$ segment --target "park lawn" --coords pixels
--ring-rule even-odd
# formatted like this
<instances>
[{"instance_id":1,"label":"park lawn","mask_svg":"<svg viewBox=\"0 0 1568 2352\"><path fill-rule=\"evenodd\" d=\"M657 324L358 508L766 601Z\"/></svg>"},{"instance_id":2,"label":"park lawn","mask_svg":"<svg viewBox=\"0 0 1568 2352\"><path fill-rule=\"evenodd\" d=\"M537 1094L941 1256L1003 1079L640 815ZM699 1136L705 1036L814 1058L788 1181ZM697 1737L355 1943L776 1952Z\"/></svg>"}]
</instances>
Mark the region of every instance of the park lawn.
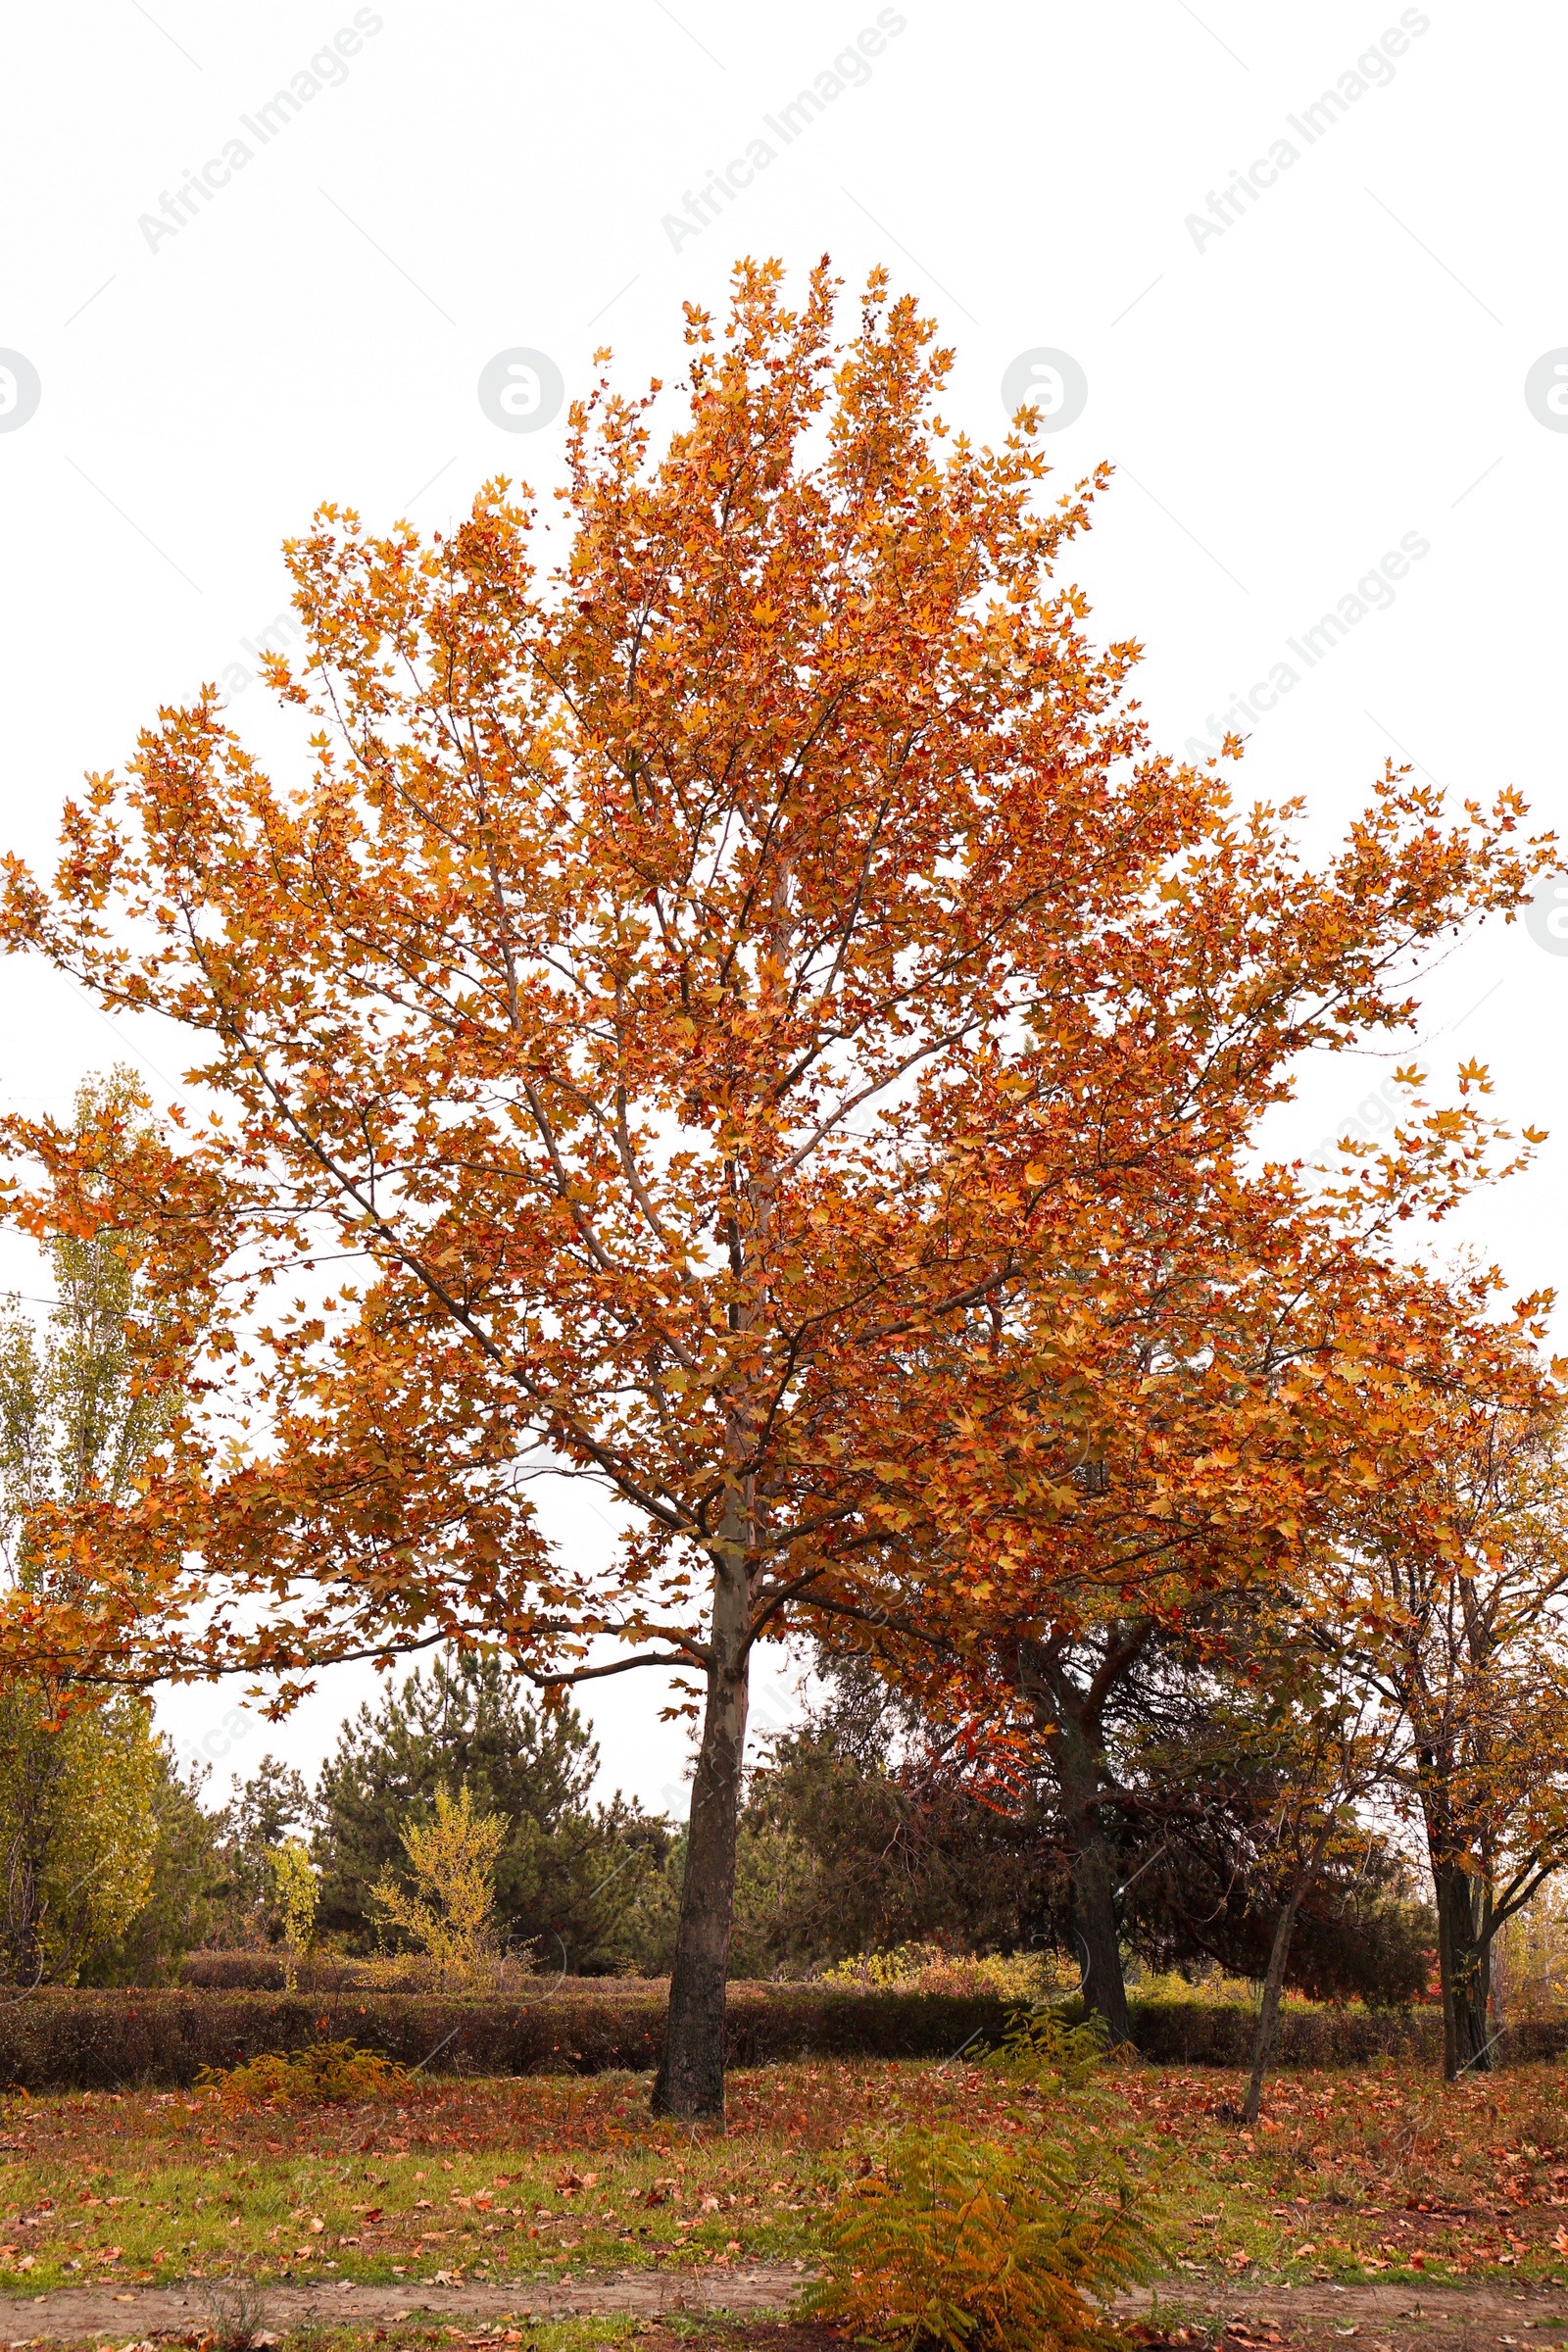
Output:
<instances>
[{"instance_id":1,"label":"park lawn","mask_svg":"<svg viewBox=\"0 0 1568 2352\"><path fill-rule=\"evenodd\" d=\"M343 2107L225 2110L213 2092L13 2096L0 2119L0 2289L33 2296L58 2286L222 2277L516 2283L649 2263L811 2262L818 2219L845 2180L906 2123L955 2121L975 2136L1005 2134L1009 2085L982 2066L867 2062L780 2065L731 2075L728 2134L687 2132L647 2116L647 2079L624 2074L429 2083L387 2100ZM1125 2124L1162 2212L1161 2232L1176 2276L1568 2279L1568 2131L1558 2068L1523 2068L1448 2088L1418 2067L1386 2063L1364 2071L1282 2075L1271 2080L1258 2132L1246 2135L1233 2120L1242 2079L1220 2071L1117 2065L1098 2129Z\"/></svg>"},{"instance_id":2,"label":"park lawn","mask_svg":"<svg viewBox=\"0 0 1568 2352\"><path fill-rule=\"evenodd\" d=\"M233 2274L285 2278L527 2280L644 2262L807 2258L815 2216L835 2194L857 2116L868 2123L904 2103L905 2079L933 2069L825 2066L765 2069L731 2077L728 2134L695 2133L647 2117L647 2080L620 2074L459 2083L436 2082L405 2098L344 2107L224 2110L214 2093L84 2094L11 2100L0 2134L0 2285L34 2294L92 2278L138 2282Z\"/></svg>"},{"instance_id":3,"label":"park lawn","mask_svg":"<svg viewBox=\"0 0 1568 2352\"><path fill-rule=\"evenodd\" d=\"M1258 2129L1249 2134L1234 2121L1244 2090L1243 2077L1204 2070L1146 2069L1128 2075L1124 2091L1147 2143L1182 2149L1188 2180L1165 2224L1165 2238L1179 2268L1208 2274L1259 2267L1280 2278L1342 2280L1490 2278L1568 2283L1568 2114L1563 2105L1563 2070L1554 2066L1522 2067L1449 2085L1416 2065L1381 2060L1362 2070L1279 2074L1268 2081Z\"/></svg>"}]
</instances>

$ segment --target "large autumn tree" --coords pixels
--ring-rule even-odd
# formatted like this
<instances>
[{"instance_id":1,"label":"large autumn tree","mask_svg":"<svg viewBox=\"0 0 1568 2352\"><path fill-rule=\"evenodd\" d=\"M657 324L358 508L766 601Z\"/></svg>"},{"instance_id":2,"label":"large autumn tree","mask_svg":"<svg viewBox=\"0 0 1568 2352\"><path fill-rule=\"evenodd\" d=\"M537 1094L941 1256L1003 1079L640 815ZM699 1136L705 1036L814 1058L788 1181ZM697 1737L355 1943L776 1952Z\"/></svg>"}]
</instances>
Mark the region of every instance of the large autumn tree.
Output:
<instances>
[{"instance_id":1,"label":"large autumn tree","mask_svg":"<svg viewBox=\"0 0 1568 2352\"><path fill-rule=\"evenodd\" d=\"M114 1675L247 1660L297 1677L325 1656L482 1636L546 1687L649 1662L690 1670L702 1722L660 2107L721 2113L723 2005L751 1651L810 1599L822 1621L863 1622L888 1551L941 1557L946 1500L918 1472L962 1453L974 1316L1030 1281L1086 1313L1102 1203L1200 1201L1303 1051L1397 1021L1411 951L1523 893L1513 799L1448 826L1434 798L1392 778L1324 872L1301 865L1287 814L1231 812L1223 780L1156 756L1124 690L1137 648L1089 644L1083 596L1056 573L1093 488L1050 504L1026 413L999 452L949 437L935 411L951 356L875 272L853 333L839 341L826 264L791 310L777 265L742 265L725 327L691 309L683 416L656 448L652 405L600 390L574 412L556 524L493 482L450 536L373 535L331 507L288 553L308 651L272 680L311 729L285 784L261 772L210 691L145 732L124 775L100 774L68 809L53 881L10 867L8 939L50 957L109 1007L154 1011L185 1030L219 1124L183 1134L123 1204L161 1272L159 1364L190 1401L133 1509L58 1518L56 1550L93 1567L91 1605L31 1606L12 1639ZM598 1482L629 1527L612 1562L558 1553L535 1516L528 1480L540 1469ZM39 1170L16 1211L36 1232L84 1212L73 1139L37 1122L12 1134ZM1036 1383L1036 1446L1076 1445L1056 1372Z\"/></svg>"}]
</instances>

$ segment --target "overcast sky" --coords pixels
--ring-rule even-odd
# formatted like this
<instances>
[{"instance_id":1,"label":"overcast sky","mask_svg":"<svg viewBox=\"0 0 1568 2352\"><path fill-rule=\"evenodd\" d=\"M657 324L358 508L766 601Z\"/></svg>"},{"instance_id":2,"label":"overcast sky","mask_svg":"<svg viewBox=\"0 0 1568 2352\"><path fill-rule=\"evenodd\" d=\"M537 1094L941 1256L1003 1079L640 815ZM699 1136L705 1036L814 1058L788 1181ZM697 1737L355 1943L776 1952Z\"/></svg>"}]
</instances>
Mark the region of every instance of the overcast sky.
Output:
<instances>
[{"instance_id":1,"label":"overcast sky","mask_svg":"<svg viewBox=\"0 0 1568 2352\"><path fill-rule=\"evenodd\" d=\"M778 255L798 273L826 250L854 290L877 262L928 307L958 353L947 416L979 439L1001 435L1015 400L1040 401L1063 486L1104 458L1118 470L1071 567L1093 599L1097 631L1145 644L1141 695L1159 743L1196 756L1231 726L1250 733L1238 791L1305 800L1307 843L1322 853L1394 753L1460 798L1518 784L1542 825L1562 825L1568 348L1561 121L1568 17L1560 8L1153 0L1065 8L811 0L780 12L691 0L554 8L462 0L278 0L263 11L195 0L85 0L10 19L0 355L4 846L47 858L60 802L84 772L122 761L140 722L215 679L259 748L278 740L255 655L288 603L278 545L325 499L357 506L370 526L445 527L497 471L547 490L560 478L565 407L607 342L623 388L679 373L682 300L720 308L736 255ZM1451 956L1426 989L1421 1055L1444 1084L1460 1058L1492 1065L1497 1108L1553 1131L1531 1174L1468 1205L1440 1245L1481 1247L1522 1291L1562 1277L1568 947L1544 905L1532 928L1494 926ZM0 969L6 1100L64 1108L79 1074L133 1050L169 1101L185 1065L177 1040L145 1028L122 1040L47 970ZM343 1670L279 1733L228 1712L230 1691L176 1693L163 1719L217 1757L217 1786L271 1746L312 1770L370 1674ZM595 1698L607 1777L657 1806L678 1803L682 1746L651 1686ZM1381 1125L1392 1060L1315 1065L1270 1140L1299 1152L1357 1117ZM564 1542L604 1544L609 1522L579 1497L560 1517ZM769 1671L761 1714L782 1721L791 1703L784 1667Z\"/></svg>"}]
</instances>

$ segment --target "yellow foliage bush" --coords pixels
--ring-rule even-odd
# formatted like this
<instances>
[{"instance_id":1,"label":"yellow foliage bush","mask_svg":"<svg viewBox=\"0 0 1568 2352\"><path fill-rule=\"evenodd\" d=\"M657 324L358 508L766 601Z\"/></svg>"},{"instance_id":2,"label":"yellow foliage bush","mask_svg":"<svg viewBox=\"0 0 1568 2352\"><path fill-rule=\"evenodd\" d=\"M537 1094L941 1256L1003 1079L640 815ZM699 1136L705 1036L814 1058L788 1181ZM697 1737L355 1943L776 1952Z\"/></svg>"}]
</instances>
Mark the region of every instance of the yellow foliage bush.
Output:
<instances>
[{"instance_id":1,"label":"yellow foliage bush","mask_svg":"<svg viewBox=\"0 0 1568 2352\"><path fill-rule=\"evenodd\" d=\"M881 2161L848 2186L822 2231L830 2277L811 2298L816 2311L877 2342L967 2352L1086 2352L1108 2341L1096 2308L1121 2287L1154 2273L1162 2257L1150 2218L1151 2194L1097 2082L1102 2047L1091 2029L1065 2027L1048 2011L1022 2020L998 2059L1020 2089L1010 2145L977 2140L958 2126L904 2132L883 2147Z\"/></svg>"},{"instance_id":2,"label":"yellow foliage bush","mask_svg":"<svg viewBox=\"0 0 1568 2352\"><path fill-rule=\"evenodd\" d=\"M891 1949L848 1958L823 1971L818 1981L831 1987L950 1993L960 1995L990 1994L1022 2002L1036 2002L1059 1990L1075 1989L1079 1979L1075 1969L1059 1983L1056 1955L1024 1954L972 1957L951 1955L932 1942L907 1942Z\"/></svg>"},{"instance_id":3,"label":"yellow foliage bush","mask_svg":"<svg viewBox=\"0 0 1568 2352\"><path fill-rule=\"evenodd\" d=\"M507 1835L507 1824L497 1815L475 1815L466 1784L454 1800L444 1787L436 1789L434 1818L406 1827L401 1838L414 1873L414 1888L403 1887L387 1869L371 1891L371 1900L383 1923L409 1940L427 1960L438 1983L472 1982L499 1960L494 1921L494 1866Z\"/></svg>"},{"instance_id":4,"label":"yellow foliage bush","mask_svg":"<svg viewBox=\"0 0 1568 2352\"><path fill-rule=\"evenodd\" d=\"M224 2108L237 2109L255 2105L326 2104L355 2102L398 2095L408 2082L407 2069L380 2054L361 2048L351 2040L322 2042L290 2054L267 2053L228 2070L203 2068L197 2087L218 2091Z\"/></svg>"},{"instance_id":5,"label":"yellow foliage bush","mask_svg":"<svg viewBox=\"0 0 1568 2352\"><path fill-rule=\"evenodd\" d=\"M289 1839L270 1854L285 1946L285 1988L295 1990L299 1961L309 1949L318 1905L318 1882L303 1840Z\"/></svg>"}]
</instances>

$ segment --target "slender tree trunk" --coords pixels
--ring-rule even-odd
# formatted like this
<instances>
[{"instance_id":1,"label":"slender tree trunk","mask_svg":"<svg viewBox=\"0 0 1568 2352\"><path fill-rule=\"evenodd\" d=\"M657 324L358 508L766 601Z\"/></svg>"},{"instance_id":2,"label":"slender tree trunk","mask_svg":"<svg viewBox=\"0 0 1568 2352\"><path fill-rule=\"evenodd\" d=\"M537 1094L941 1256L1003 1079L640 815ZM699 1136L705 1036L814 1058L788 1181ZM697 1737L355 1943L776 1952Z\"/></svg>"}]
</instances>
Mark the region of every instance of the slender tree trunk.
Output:
<instances>
[{"instance_id":1,"label":"slender tree trunk","mask_svg":"<svg viewBox=\"0 0 1568 2352\"><path fill-rule=\"evenodd\" d=\"M3 1972L13 1983L30 1988L42 1982L44 1967L42 1936L42 1905L40 1899L45 1852L27 1852L21 1834L14 1840L6 1860L6 1945L9 1965Z\"/></svg>"},{"instance_id":2,"label":"slender tree trunk","mask_svg":"<svg viewBox=\"0 0 1568 2352\"><path fill-rule=\"evenodd\" d=\"M1486 1926L1485 1885L1456 1864L1434 1865L1438 1920L1440 1973L1445 2034L1445 2075L1451 2082L1464 2072L1492 2070L1488 2017L1492 1941Z\"/></svg>"},{"instance_id":3,"label":"slender tree trunk","mask_svg":"<svg viewBox=\"0 0 1568 2352\"><path fill-rule=\"evenodd\" d=\"M1058 1761L1063 1817L1070 1858L1072 1925L1076 1954L1083 1968L1086 2011L1102 2017L1113 2044L1131 2041L1131 2026L1123 1977L1115 1912L1115 1863L1101 1819L1099 1759L1081 1722L1064 1709L1059 1720Z\"/></svg>"},{"instance_id":4,"label":"slender tree trunk","mask_svg":"<svg viewBox=\"0 0 1568 2352\"><path fill-rule=\"evenodd\" d=\"M724 2119L725 1996L732 1928L737 1842L749 1692L750 1595L743 1552L738 1544L720 1555L715 1571L708 1687L702 1738L693 1788L678 1930L670 1985L665 2047L652 2094L653 2112L697 2120Z\"/></svg>"},{"instance_id":5,"label":"slender tree trunk","mask_svg":"<svg viewBox=\"0 0 1568 2352\"><path fill-rule=\"evenodd\" d=\"M1320 1868L1332 1829L1331 1822L1316 1839L1310 1853L1296 1874L1288 1898L1277 1921L1263 1990L1251 2072L1243 2111L1244 2124L1250 2129L1257 2122L1266 2064L1274 2042L1288 1958L1300 1902Z\"/></svg>"}]
</instances>

